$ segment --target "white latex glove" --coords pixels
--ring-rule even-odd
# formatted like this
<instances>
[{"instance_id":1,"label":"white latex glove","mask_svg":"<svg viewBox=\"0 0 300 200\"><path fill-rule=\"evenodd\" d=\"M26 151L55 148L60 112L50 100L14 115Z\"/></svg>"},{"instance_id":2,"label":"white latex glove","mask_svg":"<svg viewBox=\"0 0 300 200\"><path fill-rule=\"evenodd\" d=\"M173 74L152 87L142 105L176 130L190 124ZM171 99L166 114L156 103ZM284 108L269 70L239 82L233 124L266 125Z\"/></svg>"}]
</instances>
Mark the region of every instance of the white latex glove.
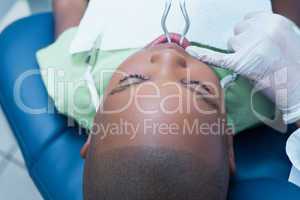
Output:
<instances>
[{"instance_id":1,"label":"white latex glove","mask_svg":"<svg viewBox=\"0 0 300 200\"><path fill-rule=\"evenodd\" d=\"M286 146L286 152L290 160L293 165L289 177L289 181L295 184L300 187L300 129L299 129L296 131L288 138Z\"/></svg>"},{"instance_id":2,"label":"white latex glove","mask_svg":"<svg viewBox=\"0 0 300 200\"><path fill-rule=\"evenodd\" d=\"M286 150L287 154L293 165L297 170L300 170L300 135L300 129L299 129L296 131L288 138L286 146Z\"/></svg>"},{"instance_id":3,"label":"white latex glove","mask_svg":"<svg viewBox=\"0 0 300 200\"><path fill-rule=\"evenodd\" d=\"M292 123L300 119L300 32L298 28L293 22L286 18L276 14L259 12L247 15L244 20L235 27L234 36L229 40L228 45L235 53L231 54L224 54L193 46L187 48L187 52L204 62L232 70L243 76L248 78L253 81L256 88L265 88L262 92L270 98L283 113L284 123Z\"/></svg>"}]
</instances>

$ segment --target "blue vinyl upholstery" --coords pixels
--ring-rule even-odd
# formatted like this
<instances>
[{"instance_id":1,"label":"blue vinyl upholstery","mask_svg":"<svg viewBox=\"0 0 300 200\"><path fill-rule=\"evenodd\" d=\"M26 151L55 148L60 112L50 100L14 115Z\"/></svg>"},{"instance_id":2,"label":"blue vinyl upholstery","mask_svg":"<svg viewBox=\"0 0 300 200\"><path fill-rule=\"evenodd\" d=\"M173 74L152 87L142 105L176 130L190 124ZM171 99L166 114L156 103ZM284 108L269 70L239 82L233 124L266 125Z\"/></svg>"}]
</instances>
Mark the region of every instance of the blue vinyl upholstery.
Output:
<instances>
[{"instance_id":1,"label":"blue vinyl upholstery","mask_svg":"<svg viewBox=\"0 0 300 200\"><path fill-rule=\"evenodd\" d=\"M233 183L230 187L229 195L228 199L233 200L296 200L300 198L299 187L296 186L286 181L270 179L251 179L249 180L240 181Z\"/></svg>"},{"instance_id":2,"label":"blue vinyl upholstery","mask_svg":"<svg viewBox=\"0 0 300 200\"><path fill-rule=\"evenodd\" d=\"M85 138L78 136L78 128L67 128L67 120L63 115L46 113L40 114L29 114L25 112L18 107L14 98L14 86L20 76L26 72L34 74L24 79L20 94L22 102L28 107L38 109L54 106L48 96L40 75L35 72L38 68L35 56L37 50L46 46L53 42L53 20L51 14L42 14L20 20L9 27L0 35L0 47L1 51L0 58L1 75L0 80L0 101L6 115L16 137L22 151L29 172L36 185L45 199L53 199L76 200L82 199L82 194L81 185L82 181L83 161L80 157L79 153L80 149L84 142Z\"/></svg>"},{"instance_id":3,"label":"blue vinyl upholstery","mask_svg":"<svg viewBox=\"0 0 300 200\"><path fill-rule=\"evenodd\" d=\"M53 33L53 18L51 14L45 13L22 19L12 24L0 34L0 102L11 126L22 151L30 175L44 198L54 200L82 200L82 183L83 161L78 153L86 138L80 135L78 127L71 128L67 126L67 118L55 112L51 113L44 112L31 114L23 111L17 104L14 93L14 89L20 79L26 75L18 95L26 106L37 109L54 107L47 94L40 76L37 72L39 68L35 56L36 51L54 42ZM285 144L288 134L283 135L267 127L263 126L245 132L235 137L235 146L237 165L237 174L232 180L232 184L230 188L229 199L236 200L241 199L245 200L268 199L272 200L283 199L300 199L300 189L288 183L287 180L291 166L285 154ZM295 127L290 127L289 133L293 131Z\"/></svg>"}]
</instances>

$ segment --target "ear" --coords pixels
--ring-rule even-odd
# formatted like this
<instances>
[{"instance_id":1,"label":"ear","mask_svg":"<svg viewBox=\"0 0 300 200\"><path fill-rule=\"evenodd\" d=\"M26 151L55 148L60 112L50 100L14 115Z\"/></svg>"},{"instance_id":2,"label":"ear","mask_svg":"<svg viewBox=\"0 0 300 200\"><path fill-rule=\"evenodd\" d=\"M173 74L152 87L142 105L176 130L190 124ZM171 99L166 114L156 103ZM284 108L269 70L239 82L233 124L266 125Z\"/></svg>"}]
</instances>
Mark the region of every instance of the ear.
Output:
<instances>
[{"instance_id":1,"label":"ear","mask_svg":"<svg viewBox=\"0 0 300 200\"><path fill-rule=\"evenodd\" d=\"M87 155L90 145L91 139L91 135L89 135L87 140L84 145L81 149L80 153L82 158L85 159Z\"/></svg>"},{"instance_id":2,"label":"ear","mask_svg":"<svg viewBox=\"0 0 300 200\"><path fill-rule=\"evenodd\" d=\"M234 149L234 143L233 139L234 141L234 136L232 135L228 135L228 153L229 163L230 175L233 176L235 174L236 170L235 156Z\"/></svg>"}]
</instances>

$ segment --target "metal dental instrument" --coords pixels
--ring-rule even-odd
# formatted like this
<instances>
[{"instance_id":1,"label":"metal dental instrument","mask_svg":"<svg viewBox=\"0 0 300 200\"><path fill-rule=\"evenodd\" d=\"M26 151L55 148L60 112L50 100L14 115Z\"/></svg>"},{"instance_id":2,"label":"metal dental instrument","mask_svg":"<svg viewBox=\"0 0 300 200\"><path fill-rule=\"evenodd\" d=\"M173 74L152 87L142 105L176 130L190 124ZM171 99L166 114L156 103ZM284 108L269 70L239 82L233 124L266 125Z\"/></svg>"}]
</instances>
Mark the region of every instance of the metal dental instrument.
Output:
<instances>
[{"instance_id":1,"label":"metal dental instrument","mask_svg":"<svg viewBox=\"0 0 300 200\"><path fill-rule=\"evenodd\" d=\"M87 69L84 75L84 79L86 82L88 86L89 91L91 96L92 102L96 110L96 112L98 108L100 103L99 102L100 98L97 91L96 85L94 79L92 75L92 71L95 66L96 65L100 47L102 39L102 35L99 35L96 40L92 48L89 52L87 58L85 62L87 65Z\"/></svg>"},{"instance_id":2,"label":"metal dental instrument","mask_svg":"<svg viewBox=\"0 0 300 200\"><path fill-rule=\"evenodd\" d=\"M187 11L186 4L186 0L179 0L180 9L185 21L185 26L181 34L180 43L180 45L182 45L187 34L190 28L190 19ZM168 16L169 15L173 0L166 0L164 12L161 21L161 25L164 33L167 39L168 43L171 43L172 41L166 23ZM222 88L226 88L230 86L230 82L231 83L237 79L238 75L237 73L233 73L233 74L227 76L221 80L221 84Z\"/></svg>"},{"instance_id":3,"label":"metal dental instrument","mask_svg":"<svg viewBox=\"0 0 300 200\"><path fill-rule=\"evenodd\" d=\"M185 21L185 26L181 35L180 44L182 45L183 42L189 30L190 26L190 20L186 7L186 0L180 0L179 2L181 11ZM164 33L167 38L169 44L170 43L172 42L170 36L166 23L168 17L172 4L172 0L166 0L164 13L163 14L161 21L161 25Z\"/></svg>"},{"instance_id":4,"label":"metal dental instrument","mask_svg":"<svg viewBox=\"0 0 300 200\"><path fill-rule=\"evenodd\" d=\"M161 25L165 35L167 37L168 43L171 43L171 40L170 35L167 28L166 23L167 18L169 14L172 3L172 0L166 0L165 4L165 8L161 21Z\"/></svg>"},{"instance_id":5,"label":"metal dental instrument","mask_svg":"<svg viewBox=\"0 0 300 200\"><path fill-rule=\"evenodd\" d=\"M180 0L180 5L181 11L185 20L185 26L181 35L180 45L181 43L181 46L189 30L190 26L190 20L186 7L186 0Z\"/></svg>"}]
</instances>

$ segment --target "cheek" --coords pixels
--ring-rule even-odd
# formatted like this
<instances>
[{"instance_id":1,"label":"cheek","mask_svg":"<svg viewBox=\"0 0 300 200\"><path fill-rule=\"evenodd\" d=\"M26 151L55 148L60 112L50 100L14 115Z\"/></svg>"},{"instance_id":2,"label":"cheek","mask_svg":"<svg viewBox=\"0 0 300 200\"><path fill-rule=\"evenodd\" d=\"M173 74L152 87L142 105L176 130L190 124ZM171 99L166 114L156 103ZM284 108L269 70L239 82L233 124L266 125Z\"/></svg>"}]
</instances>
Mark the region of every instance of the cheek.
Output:
<instances>
[{"instance_id":1,"label":"cheek","mask_svg":"<svg viewBox=\"0 0 300 200\"><path fill-rule=\"evenodd\" d=\"M150 55L145 51L142 50L140 51L126 59L119 67L119 70L123 71L127 73L138 72L135 70L138 70L142 67L140 66L144 66L150 63Z\"/></svg>"},{"instance_id":2,"label":"cheek","mask_svg":"<svg viewBox=\"0 0 300 200\"><path fill-rule=\"evenodd\" d=\"M125 91L112 95L110 95L110 90L109 90L106 95L104 99L102 110L103 112L110 113L120 113L126 111L131 103L132 100L129 93Z\"/></svg>"},{"instance_id":3,"label":"cheek","mask_svg":"<svg viewBox=\"0 0 300 200\"><path fill-rule=\"evenodd\" d=\"M194 59L195 58L191 58L190 60L189 58L188 67L189 65L188 69L190 72L190 74L197 76L193 78L199 77L197 78L200 79L204 81L209 81L214 83L218 85L220 85L220 81L217 75L213 70L212 67L211 67L204 63Z\"/></svg>"}]
</instances>

